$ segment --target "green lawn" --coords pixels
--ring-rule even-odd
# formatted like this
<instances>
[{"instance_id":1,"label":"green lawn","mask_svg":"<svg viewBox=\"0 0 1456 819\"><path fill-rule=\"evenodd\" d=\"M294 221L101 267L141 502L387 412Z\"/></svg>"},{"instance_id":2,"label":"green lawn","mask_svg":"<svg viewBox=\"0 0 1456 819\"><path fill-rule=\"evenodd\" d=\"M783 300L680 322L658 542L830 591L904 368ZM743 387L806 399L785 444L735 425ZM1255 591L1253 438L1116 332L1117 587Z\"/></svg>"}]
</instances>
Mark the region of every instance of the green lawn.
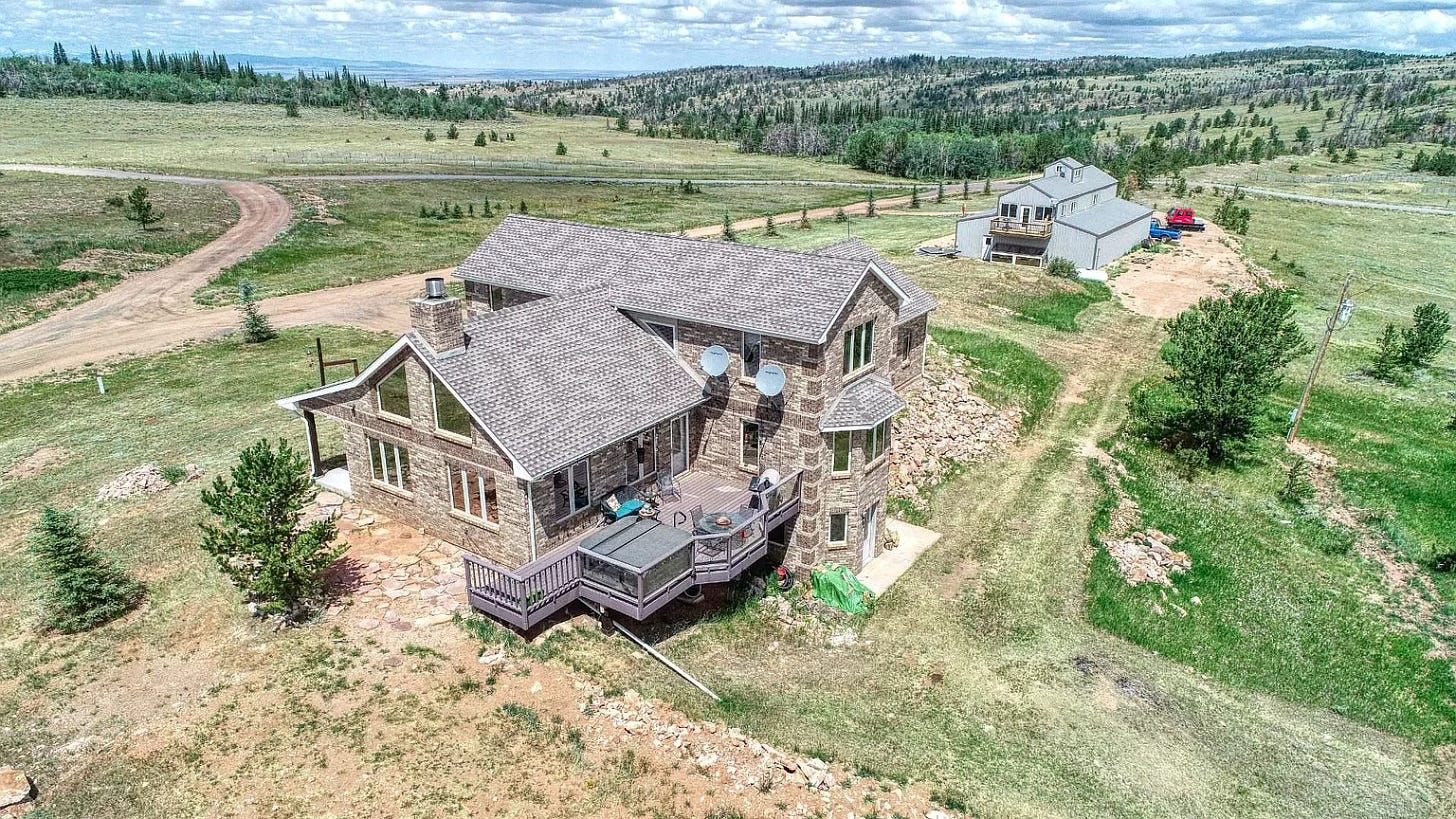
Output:
<instances>
[{"instance_id":1,"label":"green lawn","mask_svg":"<svg viewBox=\"0 0 1456 819\"><path fill-rule=\"evenodd\" d=\"M940 346L966 358L976 367L975 384L977 393L998 406L1019 405L1024 409L1022 428L1024 432L1033 429L1042 418L1054 399L1061 382L1061 374L1051 365L1024 346L1010 339L986 333L935 326L931 328L931 335Z\"/></svg>"},{"instance_id":2,"label":"green lawn","mask_svg":"<svg viewBox=\"0 0 1456 819\"><path fill-rule=\"evenodd\" d=\"M0 332L37 319L54 310L83 301L131 272L154 269L175 257L194 251L226 230L237 218L237 204L217 186L146 182L154 205L165 218L145 231L123 217L121 209L107 205L107 199L126 196L137 183L130 180L114 180L20 172L0 173L0 327ZM56 270L59 265L75 270Z\"/></svg>"},{"instance_id":3,"label":"green lawn","mask_svg":"<svg viewBox=\"0 0 1456 819\"><path fill-rule=\"evenodd\" d=\"M1097 282L1081 282L1041 295L1030 295L1014 307L1018 319L1064 331L1075 331L1080 329L1077 319L1084 310L1095 302L1111 300L1111 292L1107 285Z\"/></svg>"},{"instance_id":4,"label":"green lawn","mask_svg":"<svg viewBox=\"0 0 1456 819\"><path fill-rule=\"evenodd\" d=\"M818 207L855 201L864 195L852 189L812 186L704 185L701 193L683 194L673 185L508 182L455 180L433 181L320 181L284 185L296 201L300 220L275 243L228 270L196 295L200 302L212 304L234 301L238 280L252 279L262 295L278 295L356 283L404 273L423 272L459 264L499 222L505 210L518 211L524 201L528 214L666 232L720 221L725 211L739 218L802 207ZM439 210L442 202L462 208L463 218L440 219L420 216L420 208ZM314 221L314 197L322 197L333 223ZM492 217L483 217L485 200L490 200Z\"/></svg>"},{"instance_id":5,"label":"green lawn","mask_svg":"<svg viewBox=\"0 0 1456 819\"><path fill-rule=\"evenodd\" d=\"M1130 472L1122 483L1142 508L1143 525L1173 534L1192 559L1192 571L1176 579L1177 595L1152 584L1128 587L1104 549L1098 551L1090 570L1088 614L1093 623L1177 661L1184 662L1220 680L1264 690L1288 700L1317 706L1430 746L1456 741L1456 685L1450 662L1426 657L1432 642L1399 627L1375 602L1386 594L1376 573L1351 552L1351 534L1331 528L1320 516L1288 508L1275 499L1285 474L1274 443L1265 443L1236 468L1211 471L1190 484L1174 476L1169 457L1138 446L1120 448L1117 455Z\"/></svg>"},{"instance_id":6,"label":"green lawn","mask_svg":"<svg viewBox=\"0 0 1456 819\"><path fill-rule=\"evenodd\" d=\"M299 118L286 118L281 107L229 103L177 104L89 99L34 99L13 97L0 98L0 121L6 122L5 161L119 167L238 177L277 174L347 173L367 170L524 173L626 177L803 179L875 182L883 179L834 162L738 153L736 143L678 139L648 139L610 129L607 118L513 115L509 120L460 123L460 139L445 139L448 122L361 117L340 109L305 108ZM515 140L473 145L478 130L515 134ZM567 156L554 153L559 140L567 145ZM430 143L423 138L428 128L439 137Z\"/></svg>"}]
</instances>

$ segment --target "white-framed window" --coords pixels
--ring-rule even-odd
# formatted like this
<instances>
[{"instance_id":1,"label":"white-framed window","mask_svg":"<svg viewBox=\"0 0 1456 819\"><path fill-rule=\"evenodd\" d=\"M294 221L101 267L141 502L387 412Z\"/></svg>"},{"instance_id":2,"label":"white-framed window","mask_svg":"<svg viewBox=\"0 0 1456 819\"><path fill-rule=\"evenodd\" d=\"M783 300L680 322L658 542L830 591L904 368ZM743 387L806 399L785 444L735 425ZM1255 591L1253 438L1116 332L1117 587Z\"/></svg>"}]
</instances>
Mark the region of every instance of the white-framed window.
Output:
<instances>
[{"instance_id":1,"label":"white-framed window","mask_svg":"<svg viewBox=\"0 0 1456 819\"><path fill-rule=\"evenodd\" d=\"M1072 172L1072 183L1079 183L1082 179L1083 173L1083 169L1079 168L1075 168Z\"/></svg>"},{"instance_id":2,"label":"white-framed window","mask_svg":"<svg viewBox=\"0 0 1456 819\"><path fill-rule=\"evenodd\" d=\"M916 333L913 326L907 326L901 328L898 334L898 349L899 357L903 360L907 360L911 358L916 348Z\"/></svg>"},{"instance_id":3,"label":"white-framed window","mask_svg":"<svg viewBox=\"0 0 1456 819\"><path fill-rule=\"evenodd\" d=\"M376 405L380 412L402 418L410 418L410 409L407 374L405 366L401 364L388 375L379 381L376 387Z\"/></svg>"},{"instance_id":4,"label":"white-framed window","mask_svg":"<svg viewBox=\"0 0 1456 819\"><path fill-rule=\"evenodd\" d=\"M644 321L644 325L651 331L662 339L671 348L676 349L676 324L651 321Z\"/></svg>"},{"instance_id":5,"label":"white-framed window","mask_svg":"<svg viewBox=\"0 0 1456 819\"><path fill-rule=\"evenodd\" d=\"M640 481L656 470L657 431L655 429L637 435L633 440L633 451L630 455L627 478L629 482Z\"/></svg>"},{"instance_id":6,"label":"white-framed window","mask_svg":"<svg viewBox=\"0 0 1456 819\"><path fill-rule=\"evenodd\" d=\"M480 472L470 467L451 464L449 470L449 478L452 508L464 515L494 524L499 524L495 478L493 474Z\"/></svg>"},{"instance_id":7,"label":"white-framed window","mask_svg":"<svg viewBox=\"0 0 1456 819\"><path fill-rule=\"evenodd\" d=\"M847 474L851 471L852 431L838 431L831 434L832 465L832 474Z\"/></svg>"},{"instance_id":8,"label":"white-framed window","mask_svg":"<svg viewBox=\"0 0 1456 819\"><path fill-rule=\"evenodd\" d=\"M1000 206L999 217L1015 219L1017 215L1018 207L1016 204L1006 203L1002 203Z\"/></svg>"},{"instance_id":9,"label":"white-framed window","mask_svg":"<svg viewBox=\"0 0 1456 819\"><path fill-rule=\"evenodd\" d=\"M828 540L831 545L844 545L847 541L847 530L848 514L843 512L834 512L829 514L829 525Z\"/></svg>"},{"instance_id":10,"label":"white-framed window","mask_svg":"<svg viewBox=\"0 0 1456 819\"><path fill-rule=\"evenodd\" d=\"M760 425L755 421L742 420L741 428L740 465L747 468L758 469L760 465L761 451Z\"/></svg>"},{"instance_id":11,"label":"white-framed window","mask_svg":"<svg viewBox=\"0 0 1456 819\"><path fill-rule=\"evenodd\" d=\"M467 439L471 438L471 422L469 414L464 407L438 379L432 377L432 388L434 403L436 430Z\"/></svg>"},{"instance_id":12,"label":"white-framed window","mask_svg":"<svg viewBox=\"0 0 1456 819\"><path fill-rule=\"evenodd\" d=\"M1034 218L1035 220L1042 221L1052 218L1054 210L1051 206L1037 206L1035 209Z\"/></svg>"},{"instance_id":13,"label":"white-framed window","mask_svg":"<svg viewBox=\"0 0 1456 819\"><path fill-rule=\"evenodd\" d=\"M756 333L742 332L741 344L742 378L751 379L757 375L763 357L763 337Z\"/></svg>"},{"instance_id":14,"label":"white-framed window","mask_svg":"<svg viewBox=\"0 0 1456 819\"><path fill-rule=\"evenodd\" d=\"M412 483L408 450L394 443L371 437L365 437L370 456L371 475L374 481L393 487L402 491L411 491Z\"/></svg>"},{"instance_id":15,"label":"white-framed window","mask_svg":"<svg viewBox=\"0 0 1456 819\"><path fill-rule=\"evenodd\" d=\"M873 359L874 329L874 320L869 320L844 332L844 342L843 373L848 374L869 365Z\"/></svg>"},{"instance_id":16,"label":"white-framed window","mask_svg":"<svg viewBox=\"0 0 1456 819\"><path fill-rule=\"evenodd\" d=\"M492 311L498 311L504 308L505 294L504 288L490 284L487 289L488 304Z\"/></svg>"},{"instance_id":17,"label":"white-framed window","mask_svg":"<svg viewBox=\"0 0 1456 819\"><path fill-rule=\"evenodd\" d=\"M585 458L553 474L553 486L557 501L557 508L562 519L589 507L591 494L589 460Z\"/></svg>"},{"instance_id":18,"label":"white-framed window","mask_svg":"<svg viewBox=\"0 0 1456 819\"><path fill-rule=\"evenodd\" d=\"M866 463L873 463L885 454L889 447L891 432L891 420L887 419L866 431Z\"/></svg>"}]
</instances>

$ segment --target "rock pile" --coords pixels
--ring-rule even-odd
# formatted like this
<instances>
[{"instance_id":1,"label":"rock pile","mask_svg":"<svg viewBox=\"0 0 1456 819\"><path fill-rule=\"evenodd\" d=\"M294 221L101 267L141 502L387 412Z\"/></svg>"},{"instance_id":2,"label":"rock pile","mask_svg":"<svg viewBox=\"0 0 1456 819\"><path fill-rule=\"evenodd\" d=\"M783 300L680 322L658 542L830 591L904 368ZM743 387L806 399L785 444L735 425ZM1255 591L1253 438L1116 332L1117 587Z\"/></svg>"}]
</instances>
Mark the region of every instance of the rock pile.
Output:
<instances>
[{"instance_id":1,"label":"rock pile","mask_svg":"<svg viewBox=\"0 0 1456 819\"><path fill-rule=\"evenodd\" d=\"M1143 532L1138 532L1126 538L1106 542L1105 546L1117 564L1119 570L1130 586L1150 582L1172 587L1173 583L1171 576L1191 570L1191 559L1187 553L1173 550L1170 545L1177 541L1174 537L1152 529Z\"/></svg>"},{"instance_id":2,"label":"rock pile","mask_svg":"<svg viewBox=\"0 0 1456 819\"><path fill-rule=\"evenodd\" d=\"M8 767L0 767L0 819L10 819L26 815L34 809L32 798L32 784L29 778L20 770Z\"/></svg>"},{"instance_id":3,"label":"rock pile","mask_svg":"<svg viewBox=\"0 0 1456 819\"><path fill-rule=\"evenodd\" d=\"M135 495L162 492L175 485L164 477L162 468L155 464L148 463L135 468L123 474L98 490L98 498L105 500L121 499ZM197 464L188 464L183 468L183 475L179 482L184 482L199 479L204 472Z\"/></svg>"},{"instance_id":4,"label":"rock pile","mask_svg":"<svg viewBox=\"0 0 1456 819\"><path fill-rule=\"evenodd\" d=\"M606 697L601 687L587 681L576 681L576 689L587 696L577 704L582 713L604 723L603 744L640 738L650 741L653 747L683 760L693 771L721 782L729 790L738 794L750 789L765 793L776 792L784 814L793 816L828 815L836 816L891 815L948 819L946 812L934 810L923 796L900 787L885 787L877 780L854 776L818 758L789 754L731 728L716 723L693 721L628 689L619 697Z\"/></svg>"},{"instance_id":5,"label":"rock pile","mask_svg":"<svg viewBox=\"0 0 1456 819\"><path fill-rule=\"evenodd\" d=\"M896 417L890 459L890 495L919 502L921 494L941 481L953 463L982 460L999 454L1016 439L1022 414L1019 408L998 409L973 392L973 364L931 342L927 348L924 378L920 387L907 397L908 409Z\"/></svg>"}]
</instances>

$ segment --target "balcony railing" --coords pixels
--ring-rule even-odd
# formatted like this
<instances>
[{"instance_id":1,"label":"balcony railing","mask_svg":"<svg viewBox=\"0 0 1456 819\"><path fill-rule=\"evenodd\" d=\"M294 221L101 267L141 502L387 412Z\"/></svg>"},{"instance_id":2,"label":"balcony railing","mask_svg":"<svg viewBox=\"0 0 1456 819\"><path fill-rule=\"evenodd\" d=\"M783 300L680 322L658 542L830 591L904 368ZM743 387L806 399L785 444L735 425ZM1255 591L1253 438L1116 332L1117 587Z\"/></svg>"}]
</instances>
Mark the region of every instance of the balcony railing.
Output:
<instances>
[{"instance_id":1,"label":"balcony railing","mask_svg":"<svg viewBox=\"0 0 1456 819\"><path fill-rule=\"evenodd\" d=\"M1025 222L1008 217L995 217L991 219L990 232L994 234L1038 238L1045 238L1050 236L1052 232L1052 220L1033 220Z\"/></svg>"},{"instance_id":2,"label":"balcony railing","mask_svg":"<svg viewBox=\"0 0 1456 819\"><path fill-rule=\"evenodd\" d=\"M468 598L473 607L525 630L582 597L640 620L650 615L691 585L731 581L768 552L768 533L797 513L802 489L802 473L797 471L774 487L751 495L747 518L730 532L692 535L691 548L665 556L661 561L638 571L579 548L575 541L517 569L508 570L474 554L464 554Z\"/></svg>"}]
</instances>

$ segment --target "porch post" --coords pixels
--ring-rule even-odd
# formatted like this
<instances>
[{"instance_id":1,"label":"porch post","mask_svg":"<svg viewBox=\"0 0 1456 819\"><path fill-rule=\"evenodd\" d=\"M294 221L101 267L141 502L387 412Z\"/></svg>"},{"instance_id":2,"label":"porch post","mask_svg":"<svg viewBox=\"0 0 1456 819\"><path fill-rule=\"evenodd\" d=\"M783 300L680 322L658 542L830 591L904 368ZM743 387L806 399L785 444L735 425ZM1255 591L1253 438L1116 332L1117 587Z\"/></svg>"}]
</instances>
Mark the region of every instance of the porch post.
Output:
<instances>
[{"instance_id":1,"label":"porch post","mask_svg":"<svg viewBox=\"0 0 1456 819\"><path fill-rule=\"evenodd\" d=\"M315 416L312 411L304 410L302 414L305 423L307 444L310 466L310 473L312 477L320 477L323 473L318 443Z\"/></svg>"}]
</instances>

